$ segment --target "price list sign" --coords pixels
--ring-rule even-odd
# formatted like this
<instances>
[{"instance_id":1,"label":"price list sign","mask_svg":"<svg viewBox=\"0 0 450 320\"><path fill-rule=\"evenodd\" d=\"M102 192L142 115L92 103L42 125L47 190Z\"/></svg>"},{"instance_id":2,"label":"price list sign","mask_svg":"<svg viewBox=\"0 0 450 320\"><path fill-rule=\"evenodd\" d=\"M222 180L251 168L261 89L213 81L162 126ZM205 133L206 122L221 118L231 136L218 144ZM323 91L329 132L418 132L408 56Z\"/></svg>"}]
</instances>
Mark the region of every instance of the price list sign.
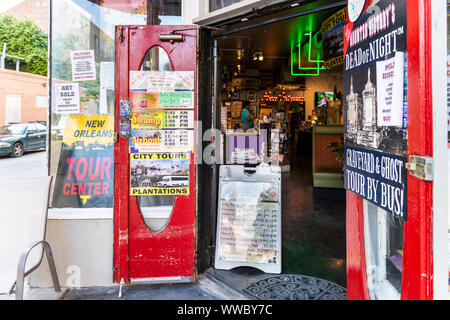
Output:
<instances>
[{"instance_id":1,"label":"price list sign","mask_svg":"<svg viewBox=\"0 0 450 320\"><path fill-rule=\"evenodd\" d=\"M251 266L270 273L281 273L281 229L280 206L280 186L277 179L270 181L247 181L241 177L234 179L225 176L220 185L219 212L217 235L216 268L227 270L239 266ZM224 177L222 168L230 170L237 170L229 166L222 166L221 171L221 178Z\"/></svg>"},{"instance_id":2,"label":"price list sign","mask_svg":"<svg viewBox=\"0 0 450 320\"><path fill-rule=\"evenodd\" d=\"M167 71L163 72L153 71L131 71L130 76L130 98L132 107L130 147L130 152L192 152L194 144L194 71Z\"/></svg>"}]
</instances>

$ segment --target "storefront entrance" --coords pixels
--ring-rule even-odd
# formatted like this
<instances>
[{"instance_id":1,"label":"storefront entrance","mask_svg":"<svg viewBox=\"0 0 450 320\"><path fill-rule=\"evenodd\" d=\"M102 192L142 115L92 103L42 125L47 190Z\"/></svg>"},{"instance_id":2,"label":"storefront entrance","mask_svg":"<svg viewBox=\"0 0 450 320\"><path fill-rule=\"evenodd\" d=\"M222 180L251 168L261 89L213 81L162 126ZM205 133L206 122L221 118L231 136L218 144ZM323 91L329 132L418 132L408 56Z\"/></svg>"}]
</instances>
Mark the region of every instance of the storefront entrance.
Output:
<instances>
[{"instance_id":1,"label":"storefront entrance","mask_svg":"<svg viewBox=\"0 0 450 320\"><path fill-rule=\"evenodd\" d=\"M383 1L369 2L348 17L346 4L328 1L273 11L261 16L250 14L207 28L193 26L159 27L153 26L119 27L116 32L116 109L115 180L121 182L115 193L114 281L119 282L194 282L197 273L207 272L233 287L252 296L251 286L274 275L274 284L291 282L293 275L301 275L314 282L328 280L349 290L348 299L366 299L431 298L437 268L442 279L442 265L436 260L444 251L433 251L437 236L445 233L432 222L434 216L441 222L445 213L431 211L432 205L439 207L433 187L435 177L430 176L433 151L442 149L426 140L435 130L431 98L431 56L416 54L424 48L431 48L430 5L417 1ZM412 99L417 92L423 93L423 99Z\"/></svg>"}]
</instances>

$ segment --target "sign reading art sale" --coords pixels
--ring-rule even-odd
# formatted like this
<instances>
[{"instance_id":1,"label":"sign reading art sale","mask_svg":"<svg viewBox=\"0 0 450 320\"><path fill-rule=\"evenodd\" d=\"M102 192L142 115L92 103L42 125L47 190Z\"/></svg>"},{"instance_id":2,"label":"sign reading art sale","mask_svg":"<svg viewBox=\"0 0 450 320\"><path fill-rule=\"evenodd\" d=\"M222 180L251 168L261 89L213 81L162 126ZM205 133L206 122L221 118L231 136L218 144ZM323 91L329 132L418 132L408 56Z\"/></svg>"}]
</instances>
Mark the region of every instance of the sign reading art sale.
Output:
<instances>
[{"instance_id":1,"label":"sign reading art sale","mask_svg":"<svg viewBox=\"0 0 450 320\"><path fill-rule=\"evenodd\" d=\"M407 152L407 81L406 0L381 0L344 28L344 84L344 126L345 148L344 180L345 188L401 219L407 222L407 172L405 167Z\"/></svg>"},{"instance_id":2,"label":"sign reading art sale","mask_svg":"<svg viewBox=\"0 0 450 320\"><path fill-rule=\"evenodd\" d=\"M60 208L63 207L107 207L113 205L114 188L113 181L113 153L114 119L112 115L78 116L71 115L67 120L61 147L61 152L56 179L52 206Z\"/></svg>"}]
</instances>

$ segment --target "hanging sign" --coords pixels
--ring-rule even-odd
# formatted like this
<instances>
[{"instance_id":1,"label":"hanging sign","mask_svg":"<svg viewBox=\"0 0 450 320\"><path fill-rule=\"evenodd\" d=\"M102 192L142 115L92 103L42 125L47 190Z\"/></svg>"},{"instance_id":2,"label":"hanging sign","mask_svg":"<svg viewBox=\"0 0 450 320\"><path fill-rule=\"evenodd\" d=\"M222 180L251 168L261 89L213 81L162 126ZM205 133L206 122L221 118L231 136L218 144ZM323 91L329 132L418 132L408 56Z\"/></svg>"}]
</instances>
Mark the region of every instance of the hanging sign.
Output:
<instances>
[{"instance_id":1,"label":"hanging sign","mask_svg":"<svg viewBox=\"0 0 450 320\"><path fill-rule=\"evenodd\" d=\"M190 155L187 153L136 153L130 155L130 195L189 195L189 163Z\"/></svg>"},{"instance_id":2,"label":"hanging sign","mask_svg":"<svg viewBox=\"0 0 450 320\"><path fill-rule=\"evenodd\" d=\"M345 188L396 216L407 221L407 181L406 177L407 133L407 81L406 0L381 0L367 9L353 25L344 59L344 116L345 158L344 171Z\"/></svg>"},{"instance_id":3,"label":"hanging sign","mask_svg":"<svg viewBox=\"0 0 450 320\"><path fill-rule=\"evenodd\" d=\"M53 113L58 114L75 114L80 113L79 83L66 83L62 84L58 83L54 85L54 96L55 102L53 106Z\"/></svg>"},{"instance_id":4,"label":"hanging sign","mask_svg":"<svg viewBox=\"0 0 450 320\"><path fill-rule=\"evenodd\" d=\"M82 50L78 51L71 51L72 76L72 81L77 81L96 80L96 70L94 50Z\"/></svg>"},{"instance_id":5,"label":"hanging sign","mask_svg":"<svg viewBox=\"0 0 450 320\"><path fill-rule=\"evenodd\" d=\"M67 119L62 142L52 205L59 208L64 207L84 208L91 207L109 207L113 205L114 192L113 173L113 153L114 119L113 115L72 116Z\"/></svg>"}]
</instances>

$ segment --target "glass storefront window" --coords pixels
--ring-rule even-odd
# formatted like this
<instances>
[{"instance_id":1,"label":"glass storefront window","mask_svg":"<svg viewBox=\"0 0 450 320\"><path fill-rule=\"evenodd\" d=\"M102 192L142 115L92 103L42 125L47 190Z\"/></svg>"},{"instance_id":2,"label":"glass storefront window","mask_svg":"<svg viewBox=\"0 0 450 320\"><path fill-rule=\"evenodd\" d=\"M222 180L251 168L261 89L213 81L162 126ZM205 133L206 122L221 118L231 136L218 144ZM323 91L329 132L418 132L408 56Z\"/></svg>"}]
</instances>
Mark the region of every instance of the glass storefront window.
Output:
<instances>
[{"instance_id":1,"label":"glass storefront window","mask_svg":"<svg viewBox=\"0 0 450 320\"><path fill-rule=\"evenodd\" d=\"M111 207L113 196L113 164L112 157L114 110L114 59L115 55L114 34L116 25L176 25L181 24L181 0L51 0L51 28L50 32L51 56L52 109L50 119L51 132L50 147L50 174L55 177L51 203L51 207ZM61 111L58 107L62 102L62 91L69 88L69 94L76 96L70 102L72 107L70 111ZM93 59L74 68L75 55L92 53ZM90 75L86 80L74 78L73 72L82 72L84 67ZM94 135L101 136L103 140L91 141L82 139L88 135L91 139ZM90 126L82 128L76 126Z\"/></svg>"},{"instance_id":2,"label":"glass storefront window","mask_svg":"<svg viewBox=\"0 0 450 320\"><path fill-rule=\"evenodd\" d=\"M382 300L391 300L400 298L402 279L403 245L404 223L399 219L365 200L364 201L364 226L366 263L369 293L371 299Z\"/></svg>"}]
</instances>

